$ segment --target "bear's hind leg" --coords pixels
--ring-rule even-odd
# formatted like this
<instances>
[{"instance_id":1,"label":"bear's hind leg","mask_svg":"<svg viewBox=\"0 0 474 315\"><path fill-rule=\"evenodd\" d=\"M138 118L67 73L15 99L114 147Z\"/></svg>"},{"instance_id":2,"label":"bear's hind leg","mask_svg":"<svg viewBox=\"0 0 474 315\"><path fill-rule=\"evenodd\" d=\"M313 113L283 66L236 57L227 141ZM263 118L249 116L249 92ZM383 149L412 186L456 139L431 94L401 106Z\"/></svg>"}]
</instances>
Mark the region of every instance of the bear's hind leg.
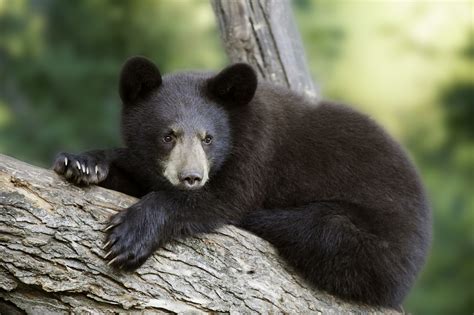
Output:
<instances>
[{"instance_id":1,"label":"bear's hind leg","mask_svg":"<svg viewBox=\"0 0 474 315\"><path fill-rule=\"evenodd\" d=\"M240 226L267 240L275 246L283 258L291 265L307 280L318 288L345 299L376 305L398 307L412 283L416 269L409 257L400 257L406 250L399 244L384 239L381 235L389 234L390 225L382 227L386 231L380 231L379 225L362 210L348 204L335 202L322 202L291 209L254 210L244 218Z\"/></svg>"}]
</instances>

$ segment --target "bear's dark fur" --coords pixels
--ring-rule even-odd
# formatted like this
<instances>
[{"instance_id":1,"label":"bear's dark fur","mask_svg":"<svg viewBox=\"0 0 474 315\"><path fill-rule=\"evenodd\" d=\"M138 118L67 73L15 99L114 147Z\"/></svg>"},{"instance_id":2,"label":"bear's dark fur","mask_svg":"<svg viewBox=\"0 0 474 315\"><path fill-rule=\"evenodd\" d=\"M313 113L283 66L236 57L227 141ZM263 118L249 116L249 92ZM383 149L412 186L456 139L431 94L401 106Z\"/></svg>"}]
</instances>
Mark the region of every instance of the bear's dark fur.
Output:
<instances>
[{"instance_id":1,"label":"bear's dark fur","mask_svg":"<svg viewBox=\"0 0 474 315\"><path fill-rule=\"evenodd\" d=\"M143 57L133 57L125 63L120 80L120 94L124 104L122 119L125 148L87 152L77 155L64 153L59 155L54 166L58 173L78 184L96 184L141 197L140 202L114 216L110 222L106 247L109 252L106 257L113 266L127 270L136 269L159 247L173 239L211 231L225 224L234 224L250 231L272 243L284 259L314 286L346 299L370 304L397 307L408 292L425 260L431 237L430 211L418 174L402 149L372 120L343 105L324 101L316 103L281 87L258 81L253 69L245 64L234 64L218 74L186 72L162 77L154 64ZM191 190L177 189L163 174L162 161L166 161L178 136L169 136L171 126L177 126L187 135L203 130L212 136L212 144L202 146L209 165L209 182L199 189Z\"/></svg>"}]
</instances>

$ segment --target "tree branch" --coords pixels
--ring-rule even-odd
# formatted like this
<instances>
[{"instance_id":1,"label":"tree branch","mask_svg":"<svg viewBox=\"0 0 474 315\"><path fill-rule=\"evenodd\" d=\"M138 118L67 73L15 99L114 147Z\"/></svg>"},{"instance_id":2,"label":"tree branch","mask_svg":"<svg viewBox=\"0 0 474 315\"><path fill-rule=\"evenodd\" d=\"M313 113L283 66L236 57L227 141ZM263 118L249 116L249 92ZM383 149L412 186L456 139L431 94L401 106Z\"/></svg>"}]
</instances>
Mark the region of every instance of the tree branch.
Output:
<instances>
[{"instance_id":1,"label":"tree branch","mask_svg":"<svg viewBox=\"0 0 474 315\"><path fill-rule=\"evenodd\" d=\"M230 226L211 234L176 242L158 250L143 266L133 273L117 273L105 264L101 247L104 236L103 230L110 215L134 203L136 199L123 194L98 187L79 188L64 181L51 171L35 167L0 154L0 314L60 314L81 313L108 314L115 312L134 311L185 313L199 314L212 312L225 313L313 313L369 312L383 310L348 304L323 293L312 290L281 261L268 243L244 231Z\"/></svg>"}]
</instances>

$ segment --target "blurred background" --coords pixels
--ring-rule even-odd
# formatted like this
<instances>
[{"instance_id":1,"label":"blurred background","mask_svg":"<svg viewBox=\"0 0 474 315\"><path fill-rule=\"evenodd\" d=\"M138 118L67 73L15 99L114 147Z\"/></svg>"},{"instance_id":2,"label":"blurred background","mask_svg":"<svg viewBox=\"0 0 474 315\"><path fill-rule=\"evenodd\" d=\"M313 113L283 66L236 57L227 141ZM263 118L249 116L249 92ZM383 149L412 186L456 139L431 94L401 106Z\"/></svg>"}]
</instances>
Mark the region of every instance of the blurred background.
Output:
<instances>
[{"instance_id":1,"label":"blurred background","mask_svg":"<svg viewBox=\"0 0 474 315\"><path fill-rule=\"evenodd\" d=\"M301 32L312 74L324 97L349 103L375 118L406 146L424 178L434 210L434 242L430 258L417 284L406 301L404 309L415 314L472 314L474 310L474 23L474 1L380 1L372 0L336 1L300 0L293 2L294 15ZM212 9L207 0L92 0L74 1L52 0L0 0L0 152L37 165L48 167L54 154L61 150L76 152L93 148L113 147L120 144L119 129L120 102L117 91L117 79L121 64L129 55L142 54L156 61L163 73L191 68L218 69L228 63L220 42Z\"/></svg>"}]
</instances>

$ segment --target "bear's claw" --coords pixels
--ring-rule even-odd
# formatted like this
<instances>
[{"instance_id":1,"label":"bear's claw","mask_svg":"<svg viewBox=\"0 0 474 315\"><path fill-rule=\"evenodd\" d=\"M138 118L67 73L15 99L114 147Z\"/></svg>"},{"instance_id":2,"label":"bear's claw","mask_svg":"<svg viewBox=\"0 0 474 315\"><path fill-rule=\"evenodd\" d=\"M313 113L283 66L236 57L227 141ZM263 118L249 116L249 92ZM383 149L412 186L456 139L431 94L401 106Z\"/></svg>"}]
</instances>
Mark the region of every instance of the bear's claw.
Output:
<instances>
[{"instance_id":1,"label":"bear's claw","mask_svg":"<svg viewBox=\"0 0 474 315\"><path fill-rule=\"evenodd\" d=\"M53 168L56 173L65 177L68 181L78 185L86 185L98 184L106 178L108 173L108 164L98 160L94 157L86 153L77 155L66 153L60 153L57 157L54 163ZM96 172L90 172L93 168Z\"/></svg>"}]
</instances>

